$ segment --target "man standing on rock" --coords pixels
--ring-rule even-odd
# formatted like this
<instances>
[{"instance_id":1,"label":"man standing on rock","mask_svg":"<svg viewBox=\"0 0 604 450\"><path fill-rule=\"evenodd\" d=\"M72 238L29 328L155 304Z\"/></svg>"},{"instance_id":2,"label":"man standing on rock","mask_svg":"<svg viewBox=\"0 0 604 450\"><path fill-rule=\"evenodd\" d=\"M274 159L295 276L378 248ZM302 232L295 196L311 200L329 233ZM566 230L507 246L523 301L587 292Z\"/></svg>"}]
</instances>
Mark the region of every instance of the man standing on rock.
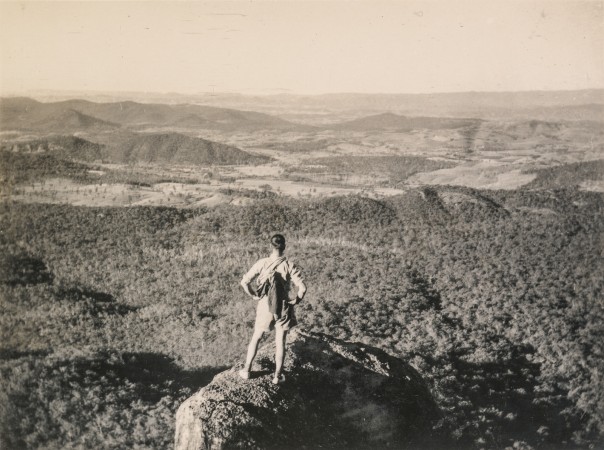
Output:
<instances>
[{"instance_id":1,"label":"man standing on rock","mask_svg":"<svg viewBox=\"0 0 604 450\"><path fill-rule=\"evenodd\" d=\"M244 276L241 281L241 285L248 294L258 301L256 312L255 330L248 347L246 362L244 367L238 374L244 379L249 379L252 364L257 352L259 343L265 331L270 331L274 326L276 335L276 350L275 361L276 367L272 383L277 384L285 380L282 370L285 356L285 344L287 331L297 324L293 306L300 302L306 293L306 288L299 268L287 260L283 254L285 249L285 237L279 234L274 234L271 238L270 242L272 249L270 257L259 259ZM289 300L289 290L290 282L294 283L298 289L297 296L294 300ZM251 283L257 277L258 290L254 290Z\"/></svg>"}]
</instances>

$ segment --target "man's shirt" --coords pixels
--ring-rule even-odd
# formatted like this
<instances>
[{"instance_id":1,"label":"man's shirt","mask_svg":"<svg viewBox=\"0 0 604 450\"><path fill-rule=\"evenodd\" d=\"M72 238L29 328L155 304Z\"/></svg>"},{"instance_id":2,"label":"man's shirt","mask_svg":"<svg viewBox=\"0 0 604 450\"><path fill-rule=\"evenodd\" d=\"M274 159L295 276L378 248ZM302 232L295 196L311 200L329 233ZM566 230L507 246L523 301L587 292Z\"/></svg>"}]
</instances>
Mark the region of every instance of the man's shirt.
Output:
<instances>
[{"instance_id":1,"label":"man's shirt","mask_svg":"<svg viewBox=\"0 0 604 450\"><path fill-rule=\"evenodd\" d=\"M297 286L303 283L303 278L300 269L294 264L286 259L275 267L275 272L280 274L282 279L286 282L286 292L289 292L290 288L290 282L293 282ZM277 258L272 257L259 259L242 278L242 283L246 284L250 284L264 269L269 267Z\"/></svg>"}]
</instances>

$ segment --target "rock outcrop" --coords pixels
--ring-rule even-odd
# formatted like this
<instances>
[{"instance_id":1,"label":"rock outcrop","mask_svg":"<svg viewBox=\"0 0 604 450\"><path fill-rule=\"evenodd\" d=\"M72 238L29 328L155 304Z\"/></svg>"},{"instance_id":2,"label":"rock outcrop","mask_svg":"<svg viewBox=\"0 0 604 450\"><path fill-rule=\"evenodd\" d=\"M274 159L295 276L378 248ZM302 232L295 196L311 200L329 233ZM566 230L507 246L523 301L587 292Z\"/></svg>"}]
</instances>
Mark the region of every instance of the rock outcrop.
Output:
<instances>
[{"instance_id":1,"label":"rock outcrop","mask_svg":"<svg viewBox=\"0 0 604 450\"><path fill-rule=\"evenodd\" d=\"M288 350L285 367L286 382L278 385L270 384L274 367L274 345L268 345L259 351L251 380L241 380L237 373L239 367L220 373L212 382L182 404L176 415L175 449L179 450L239 448L416 448L433 447L435 443L431 427L440 415L427 388L416 371L405 363L380 350L361 344L344 342L325 335L295 330L288 337Z\"/></svg>"}]
</instances>

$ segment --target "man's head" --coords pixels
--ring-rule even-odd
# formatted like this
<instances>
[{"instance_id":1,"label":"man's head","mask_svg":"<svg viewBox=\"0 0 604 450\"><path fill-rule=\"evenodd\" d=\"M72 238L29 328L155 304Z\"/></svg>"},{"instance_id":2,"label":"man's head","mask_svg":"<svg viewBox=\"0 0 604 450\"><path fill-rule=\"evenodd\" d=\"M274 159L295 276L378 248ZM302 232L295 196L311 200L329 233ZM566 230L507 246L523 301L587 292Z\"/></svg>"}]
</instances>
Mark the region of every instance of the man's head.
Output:
<instances>
[{"instance_id":1,"label":"man's head","mask_svg":"<svg viewBox=\"0 0 604 450\"><path fill-rule=\"evenodd\" d=\"M280 251L284 250L286 245L284 236L280 234L276 234L271 237L270 243L271 242L272 247Z\"/></svg>"}]
</instances>

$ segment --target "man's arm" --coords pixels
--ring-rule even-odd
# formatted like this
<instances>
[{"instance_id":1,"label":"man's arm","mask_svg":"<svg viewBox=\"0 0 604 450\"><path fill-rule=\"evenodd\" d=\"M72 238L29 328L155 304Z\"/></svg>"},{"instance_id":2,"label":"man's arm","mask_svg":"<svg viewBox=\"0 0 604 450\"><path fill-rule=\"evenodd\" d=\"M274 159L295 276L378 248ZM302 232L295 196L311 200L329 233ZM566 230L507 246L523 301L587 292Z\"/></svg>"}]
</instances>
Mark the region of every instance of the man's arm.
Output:
<instances>
[{"instance_id":1,"label":"man's arm","mask_svg":"<svg viewBox=\"0 0 604 450\"><path fill-rule=\"evenodd\" d=\"M291 269L290 275L291 279L298 289L297 297L289 302L290 304L295 305L299 303L304 297L307 290L306 286L304 282L303 277L300 270L297 266L293 265Z\"/></svg>"},{"instance_id":2,"label":"man's arm","mask_svg":"<svg viewBox=\"0 0 604 450\"><path fill-rule=\"evenodd\" d=\"M261 271L262 265L262 260L257 261L243 277L240 283L246 293L256 300L261 299L257 295L257 293L252 286L252 280L257 276L258 276Z\"/></svg>"},{"instance_id":3,"label":"man's arm","mask_svg":"<svg viewBox=\"0 0 604 450\"><path fill-rule=\"evenodd\" d=\"M306 286L303 281L300 281L297 285L298 289L297 298L289 302L290 304L295 305L299 303L303 298L307 290Z\"/></svg>"},{"instance_id":4,"label":"man's arm","mask_svg":"<svg viewBox=\"0 0 604 450\"><path fill-rule=\"evenodd\" d=\"M255 300L260 300L260 297L257 296L251 285L251 282L246 282L246 280L242 280L241 283L240 283L246 293L251 296Z\"/></svg>"}]
</instances>

